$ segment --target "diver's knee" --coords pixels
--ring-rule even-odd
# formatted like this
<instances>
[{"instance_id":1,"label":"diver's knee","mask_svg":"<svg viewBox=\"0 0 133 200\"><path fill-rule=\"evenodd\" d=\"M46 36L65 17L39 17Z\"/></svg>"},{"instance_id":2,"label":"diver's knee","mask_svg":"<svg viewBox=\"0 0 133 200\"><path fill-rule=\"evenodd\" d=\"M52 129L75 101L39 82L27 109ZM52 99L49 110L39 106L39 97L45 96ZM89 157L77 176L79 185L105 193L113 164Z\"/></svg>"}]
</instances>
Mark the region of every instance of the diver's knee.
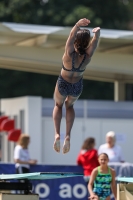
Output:
<instances>
[{"instance_id":1,"label":"diver's knee","mask_svg":"<svg viewBox=\"0 0 133 200\"><path fill-rule=\"evenodd\" d=\"M55 105L56 107L61 108L63 107L63 104L61 103L57 103L56 101Z\"/></svg>"},{"instance_id":2,"label":"diver's knee","mask_svg":"<svg viewBox=\"0 0 133 200\"><path fill-rule=\"evenodd\" d=\"M73 108L73 104L69 101L67 100L66 99L65 104L66 109L71 108Z\"/></svg>"}]
</instances>

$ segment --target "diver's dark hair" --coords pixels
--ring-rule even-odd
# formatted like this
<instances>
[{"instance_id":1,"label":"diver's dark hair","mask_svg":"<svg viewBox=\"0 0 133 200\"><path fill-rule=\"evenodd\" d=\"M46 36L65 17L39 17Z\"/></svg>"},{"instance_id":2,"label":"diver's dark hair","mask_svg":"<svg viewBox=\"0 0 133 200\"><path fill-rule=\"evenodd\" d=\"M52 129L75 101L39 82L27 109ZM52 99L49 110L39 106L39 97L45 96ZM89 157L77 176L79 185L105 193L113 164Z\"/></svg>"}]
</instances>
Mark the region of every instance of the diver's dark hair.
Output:
<instances>
[{"instance_id":1,"label":"diver's dark hair","mask_svg":"<svg viewBox=\"0 0 133 200\"><path fill-rule=\"evenodd\" d=\"M100 153L102 154L99 154L98 159L101 155L105 155L109 160L108 154L104 153Z\"/></svg>"},{"instance_id":2,"label":"diver's dark hair","mask_svg":"<svg viewBox=\"0 0 133 200\"><path fill-rule=\"evenodd\" d=\"M77 33L74 44L75 44L75 46L79 53L81 55L85 54L86 50L86 49L88 46L90 42L90 31L87 29L80 29Z\"/></svg>"},{"instance_id":3,"label":"diver's dark hair","mask_svg":"<svg viewBox=\"0 0 133 200\"><path fill-rule=\"evenodd\" d=\"M95 142L95 139L91 137L87 138L84 142L82 146L82 149L87 150L91 149L92 144L96 143Z\"/></svg>"}]
</instances>

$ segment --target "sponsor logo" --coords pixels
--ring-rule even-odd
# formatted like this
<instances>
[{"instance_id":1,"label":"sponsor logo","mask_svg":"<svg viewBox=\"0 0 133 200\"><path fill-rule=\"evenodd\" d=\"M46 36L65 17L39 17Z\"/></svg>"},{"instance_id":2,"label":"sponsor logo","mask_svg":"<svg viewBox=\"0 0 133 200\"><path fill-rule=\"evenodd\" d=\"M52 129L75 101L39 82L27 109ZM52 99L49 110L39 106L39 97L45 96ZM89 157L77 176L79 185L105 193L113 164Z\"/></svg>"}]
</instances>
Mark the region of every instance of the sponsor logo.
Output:
<instances>
[{"instance_id":1,"label":"sponsor logo","mask_svg":"<svg viewBox=\"0 0 133 200\"><path fill-rule=\"evenodd\" d=\"M60 199L70 198L70 200L73 196L74 197L78 199L82 199L86 197L87 193L87 189L85 185L81 184L76 184L72 187L70 184L66 183L61 183L63 184L59 185L58 195ZM50 188L47 184L43 183L40 183L36 185L34 189L36 194L38 194L40 198L44 199L46 198L48 200L49 196L50 196L50 192L52 192L52 188Z\"/></svg>"}]
</instances>

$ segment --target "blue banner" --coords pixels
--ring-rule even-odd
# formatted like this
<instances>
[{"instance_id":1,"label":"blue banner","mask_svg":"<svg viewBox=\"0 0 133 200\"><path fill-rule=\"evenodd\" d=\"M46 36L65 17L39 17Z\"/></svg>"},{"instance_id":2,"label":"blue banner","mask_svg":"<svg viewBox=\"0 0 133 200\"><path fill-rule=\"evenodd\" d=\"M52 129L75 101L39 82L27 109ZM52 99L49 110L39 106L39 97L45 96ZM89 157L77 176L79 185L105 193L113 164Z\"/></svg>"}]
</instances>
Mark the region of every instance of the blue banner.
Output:
<instances>
[{"instance_id":1,"label":"blue banner","mask_svg":"<svg viewBox=\"0 0 133 200\"><path fill-rule=\"evenodd\" d=\"M49 179L41 181L42 180L36 181L37 180L31 181L33 185L33 193L35 193L39 194L40 200L61 200L66 199L71 200L71 199L75 200L79 199L83 200L87 200L88 198L87 185L84 180L83 177L75 177L71 178L67 177L69 178L50 179L52 180ZM81 167L77 166L62 166L34 165L35 166L31 166L30 170L31 174L33 172L70 172L83 173L83 171ZM0 174L15 174L15 168L13 164L0 164Z\"/></svg>"},{"instance_id":2,"label":"blue banner","mask_svg":"<svg viewBox=\"0 0 133 200\"><path fill-rule=\"evenodd\" d=\"M84 180L83 177L74 177L72 178L65 178L48 180L40 181L32 181L32 182L34 186L34 192L39 194L40 200L61 200L66 199L70 200L71 199L75 200L79 199L86 200L88 199L87 189L87 185L86 185ZM32 166L31 168L31 172L36 172L34 171L38 170L38 172L79 172L83 173L83 171L81 167L75 166L47 166L40 165L36 166Z\"/></svg>"},{"instance_id":3,"label":"blue banner","mask_svg":"<svg viewBox=\"0 0 133 200\"><path fill-rule=\"evenodd\" d=\"M65 200L63 199L70 200L87 200L88 196L87 185L83 178L83 177L80 176L78 177L69 178L49 179L41 181L31 181L33 185L33 193L35 193L39 194L40 200ZM41 165L32 165L30 169L30 172L68 172L83 173L83 171L82 167L78 166L61 166ZM110 167L114 168L118 178L118 176L123 177L121 176L129 177L133 177L133 164L129 163L109 163ZM0 174L15 174L15 168L14 164L2 164L1 162L0 167ZM113 200L113 199L114 198L110 199Z\"/></svg>"}]
</instances>

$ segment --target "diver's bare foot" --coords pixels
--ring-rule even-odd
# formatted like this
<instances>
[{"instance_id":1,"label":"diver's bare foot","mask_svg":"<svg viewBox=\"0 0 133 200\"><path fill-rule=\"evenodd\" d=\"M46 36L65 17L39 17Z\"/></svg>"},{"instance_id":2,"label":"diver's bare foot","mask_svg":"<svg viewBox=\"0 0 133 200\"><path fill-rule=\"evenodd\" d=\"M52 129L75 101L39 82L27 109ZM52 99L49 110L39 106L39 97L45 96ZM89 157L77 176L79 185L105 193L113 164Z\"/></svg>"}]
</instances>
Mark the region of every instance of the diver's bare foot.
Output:
<instances>
[{"instance_id":1,"label":"diver's bare foot","mask_svg":"<svg viewBox=\"0 0 133 200\"><path fill-rule=\"evenodd\" d=\"M56 137L55 138L55 139L53 147L55 151L59 153L60 151L60 137L58 136Z\"/></svg>"},{"instance_id":2,"label":"diver's bare foot","mask_svg":"<svg viewBox=\"0 0 133 200\"><path fill-rule=\"evenodd\" d=\"M70 138L71 137L67 136L64 141L63 148L63 154L68 153L70 149Z\"/></svg>"}]
</instances>

